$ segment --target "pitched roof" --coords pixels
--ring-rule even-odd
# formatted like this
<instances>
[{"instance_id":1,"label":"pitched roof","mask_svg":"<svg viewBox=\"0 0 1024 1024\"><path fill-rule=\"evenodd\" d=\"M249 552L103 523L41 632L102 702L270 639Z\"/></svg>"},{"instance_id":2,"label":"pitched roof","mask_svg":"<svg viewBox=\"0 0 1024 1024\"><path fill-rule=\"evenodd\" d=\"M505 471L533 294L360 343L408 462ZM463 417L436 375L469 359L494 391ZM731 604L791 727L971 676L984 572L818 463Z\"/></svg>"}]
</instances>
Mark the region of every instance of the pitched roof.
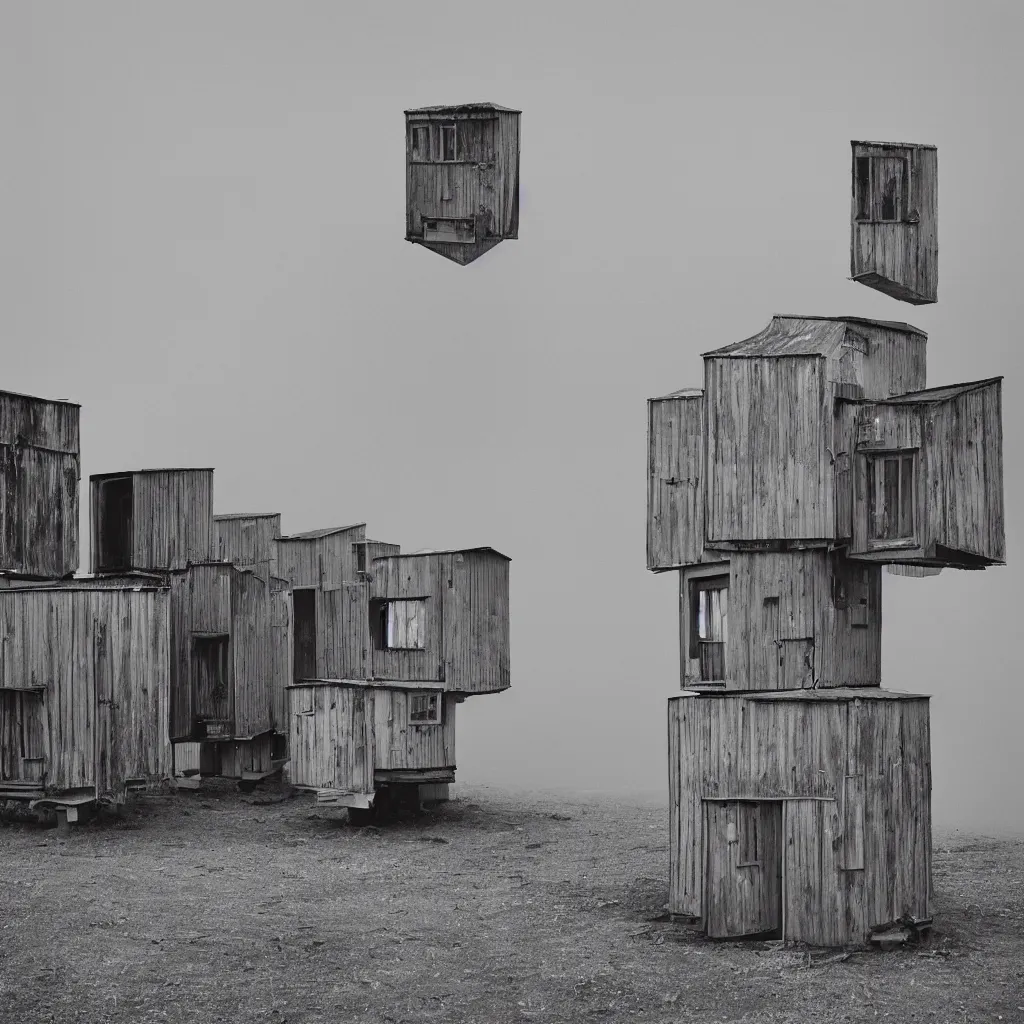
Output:
<instances>
[{"instance_id":1,"label":"pitched roof","mask_svg":"<svg viewBox=\"0 0 1024 1024\"><path fill-rule=\"evenodd\" d=\"M520 110L503 106L489 102L472 102L455 105L437 105L408 109L403 112L407 114L434 113L447 114L496 111L522 113Z\"/></svg>"},{"instance_id":2,"label":"pitched roof","mask_svg":"<svg viewBox=\"0 0 1024 1024\"><path fill-rule=\"evenodd\" d=\"M936 150L937 146L930 144L911 143L901 142L880 142L874 141L852 140L850 145L853 147L863 146L864 147L870 147L906 149L927 149Z\"/></svg>"},{"instance_id":3,"label":"pitched roof","mask_svg":"<svg viewBox=\"0 0 1024 1024\"><path fill-rule=\"evenodd\" d=\"M174 468L127 469L114 472L91 474L89 480L155 473L181 473L192 472L196 473L205 472L214 472L213 467L178 467Z\"/></svg>"},{"instance_id":4,"label":"pitched roof","mask_svg":"<svg viewBox=\"0 0 1024 1024\"><path fill-rule=\"evenodd\" d=\"M942 402L966 393L984 388L1001 381L1003 377L1000 376L981 380L931 388L890 397L865 404L914 404Z\"/></svg>"},{"instance_id":5,"label":"pitched roof","mask_svg":"<svg viewBox=\"0 0 1024 1024\"><path fill-rule=\"evenodd\" d=\"M0 395L17 398L26 399L35 402L64 405L81 408L80 403L76 403L66 399L53 399L5 390L0 390Z\"/></svg>"},{"instance_id":6,"label":"pitched roof","mask_svg":"<svg viewBox=\"0 0 1024 1024\"><path fill-rule=\"evenodd\" d=\"M279 541L300 541L321 539L325 537L359 528L360 527L365 527L365 522L350 525L321 529L283 536L276 539Z\"/></svg>"},{"instance_id":7,"label":"pitched roof","mask_svg":"<svg viewBox=\"0 0 1024 1024\"><path fill-rule=\"evenodd\" d=\"M859 317L833 317L780 315L776 314L763 330L751 337L705 353L704 356L735 358L804 356L828 356L842 343L848 323L865 324L927 337L924 331L903 322L873 320Z\"/></svg>"},{"instance_id":8,"label":"pitched roof","mask_svg":"<svg viewBox=\"0 0 1024 1024\"><path fill-rule=\"evenodd\" d=\"M230 514L217 514L213 516L215 521L222 520L257 519L268 518L276 518L280 516L280 513L234 513Z\"/></svg>"},{"instance_id":9,"label":"pitched roof","mask_svg":"<svg viewBox=\"0 0 1024 1024\"><path fill-rule=\"evenodd\" d=\"M703 388L694 388L684 388L662 396L658 396L647 400L650 401L661 401L682 398L691 398L702 397L704 393Z\"/></svg>"}]
</instances>

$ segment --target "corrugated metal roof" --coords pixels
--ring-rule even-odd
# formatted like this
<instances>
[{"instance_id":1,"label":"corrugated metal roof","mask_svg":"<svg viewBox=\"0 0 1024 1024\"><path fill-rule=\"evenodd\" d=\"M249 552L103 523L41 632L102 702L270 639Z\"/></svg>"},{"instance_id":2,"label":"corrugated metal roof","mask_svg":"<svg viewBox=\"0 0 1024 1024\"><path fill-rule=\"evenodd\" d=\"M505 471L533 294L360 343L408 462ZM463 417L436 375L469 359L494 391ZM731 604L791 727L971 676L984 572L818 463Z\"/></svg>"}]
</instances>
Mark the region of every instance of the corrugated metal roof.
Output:
<instances>
[{"instance_id":1,"label":"corrugated metal roof","mask_svg":"<svg viewBox=\"0 0 1024 1024\"><path fill-rule=\"evenodd\" d=\"M256 519L263 518L276 518L281 513L235 513L231 514L218 514L213 516L214 520Z\"/></svg>"},{"instance_id":2,"label":"corrugated metal roof","mask_svg":"<svg viewBox=\"0 0 1024 1024\"><path fill-rule=\"evenodd\" d=\"M489 102L472 102L456 105L437 105L406 109L404 114L433 113L447 113L496 111L522 113L520 110Z\"/></svg>"},{"instance_id":3,"label":"corrugated metal roof","mask_svg":"<svg viewBox=\"0 0 1024 1024\"><path fill-rule=\"evenodd\" d=\"M56 404L61 404L81 408L80 403L76 403L65 399L53 399L47 398L4 390L0 390L0 395L26 399L34 401Z\"/></svg>"},{"instance_id":4,"label":"corrugated metal roof","mask_svg":"<svg viewBox=\"0 0 1024 1024\"><path fill-rule=\"evenodd\" d=\"M921 390L870 402L862 400L860 404L915 404L945 401L963 394L989 386L1002 380L1001 376L981 380Z\"/></svg>"},{"instance_id":5,"label":"corrugated metal roof","mask_svg":"<svg viewBox=\"0 0 1024 1024\"><path fill-rule=\"evenodd\" d=\"M349 525L310 531L284 536L277 538L278 541L300 541L321 539L325 537L359 528L360 527L365 527L366 523L363 522Z\"/></svg>"},{"instance_id":6,"label":"corrugated metal roof","mask_svg":"<svg viewBox=\"0 0 1024 1024\"><path fill-rule=\"evenodd\" d=\"M373 562L390 558L403 558L449 554L491 553L511 562L510 557L489 546L479 546L459 549L422 549L417 551L374 557Z\"/></svg>"},{"instance_id":7,"label":"corrugated metal roof","mask_svg":"<svg viewBox=\"0 0 1024 1024\"><path fill-rule=\"evenodd\" d=\"M914 334L927 338L926 332L903 322L881 321L858 317L830 317L776 314L765 328L757 334L741 341L702 354L706 357L744 358L806 356L828 356L841 344L848 324L865 324Z\"/></svg>"}]
</instances>

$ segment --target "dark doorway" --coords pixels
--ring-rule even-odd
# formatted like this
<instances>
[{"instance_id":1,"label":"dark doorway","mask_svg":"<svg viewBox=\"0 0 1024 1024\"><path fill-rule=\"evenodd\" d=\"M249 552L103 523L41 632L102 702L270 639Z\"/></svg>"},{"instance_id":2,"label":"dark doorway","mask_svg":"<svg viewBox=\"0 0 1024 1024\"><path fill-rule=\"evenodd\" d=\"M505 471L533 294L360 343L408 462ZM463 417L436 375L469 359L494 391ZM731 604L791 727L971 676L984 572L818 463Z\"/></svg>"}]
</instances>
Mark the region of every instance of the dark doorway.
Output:
<instances>
[{"instance_id":1,"label":"dark doorway","mask_svg":"<svg viewBox=\"0 0 1024 1024\"><path fill-rule=\"evenodd\" d=\"M98 526L97 532L98 554L96 569L100 571L131 569L133 485L132 477L126 476L101 481L99 487L97 516Z\"/></svg>"},{"instance_id":2,"label":"dark doorway","mask_svg":"<svg viewBox=\"0 0 1024 1024\"><path fill-rule=\"evenodd\" d=\"M229 637L225 635L193 635L193 664L194 706L197 722L201 724L204 738L231 734L233 714L233 698L229 660Z\"/></svg>"},{"instance_id":3,"label":"dark doorway","mask_svg":"<svg viewBox=\"0 0 1024 1024\"><path fill-rule=\"evenodd\" d=\"M294 663L293 661L294 680L313 679L317 678L316 637L317 633L316 612L316 591L312 589L295 589L293 595Z\"/></svg>"}]
</instances>

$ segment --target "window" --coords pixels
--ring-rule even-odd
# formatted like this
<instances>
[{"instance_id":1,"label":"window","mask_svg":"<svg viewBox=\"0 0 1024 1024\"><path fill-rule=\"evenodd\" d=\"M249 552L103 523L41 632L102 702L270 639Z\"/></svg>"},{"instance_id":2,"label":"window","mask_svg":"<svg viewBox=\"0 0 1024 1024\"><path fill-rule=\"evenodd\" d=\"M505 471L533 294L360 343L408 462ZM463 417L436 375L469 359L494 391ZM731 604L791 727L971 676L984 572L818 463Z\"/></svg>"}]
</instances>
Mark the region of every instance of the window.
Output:
<instances>
[{"instance_id":1,"label":"window","mask_svg":"<svg viewBox=\"0 0 1024 1024\"><path fill-rule=\"evenodd\" d=\"M365 543L354 543L353 547L355 555L356 569L356 573L365 573L367 570L367 556Z\"/></svg>"},{"instance_id":2,"label":"window","mask_svg":"<svg viewBox=\"0 0 1024 1024\"><path fill-rule=\"evenodd\" d=\"M409 695L409 723L416 725L426 725L441 724L441 695L437 693L415 693Z\"/></svg>"},{"instance_id":3,"label":"window","mask_svg":"<svg viewBox=\"0 0 1024 1024\"><path fill-rule=\"evenodd\" d=\"M725 679L725 651L728 635L728 575L693 579L690 584L690 658L699 660L699 678L704 681L716 681Z\"/></svg>"},{"instance_id":4,"label":"window","mask_svg":"<svg viewBox=\"0 0 1024 1024\"><path fill-rule=\"evenodd\" d=\"M96 568L101 571L132 568L133 480L130 476L101 480L98 491L98 520L97 539L99 551Z\"/></svg>"},{"instance_id":5,"label":"window","mask_svg":"<svg viewBox=\"0 0 1024 1024\"><path fill-rule=\"evenodd\" d=\"M909 168L907 159L903 157L873 156L869 157L857 157L855 170L856 220L866 222L897 222L910 219L909 202Z\"/></svg>"},{"instance_id":6,"label":"window","mask_svg":"<svg viewBox=\"0 0 1024 1024\"><path fill-rule=\"evenodd\" d=\"M405 599L403 600L376 601L371 604L372 625L374 633L375 645L378 650L424 650L426 646L426 599Z\"/></svg>"},{"instance_id":7,"label":"window","mask_svg":"<svg viewBox=\"0 0 1024 1024\"><path fill-rule=\"evenodd\" d=\"M412 160L422 162L454 162L457 158L457 127L455 123L435 124L413 125L412 130Z\"/></svg>"},{"instance_id":8,"label":"window","mask_svg":"<svg viewBox=\"0 0 1024 1024\"><path fill-rule=\"evenodd\" d=\"M867 458L867 493L869 508L869 541L882 546L891 544L912 542L915 537L915 497L916 451L872 456Z\"/></svg>"},{"instance_id":9,"label":"window","mask_svg":"<svg viewBox=\"0 0 1024 1024\"><path fill-rule=\"evenodd\" d=\"M472 218L453 219L449 218L432 218L423 220L423 237L425 241L446 242L466 242L471 243L475 241L475 224Z\"/></svg>"}]
</instances>

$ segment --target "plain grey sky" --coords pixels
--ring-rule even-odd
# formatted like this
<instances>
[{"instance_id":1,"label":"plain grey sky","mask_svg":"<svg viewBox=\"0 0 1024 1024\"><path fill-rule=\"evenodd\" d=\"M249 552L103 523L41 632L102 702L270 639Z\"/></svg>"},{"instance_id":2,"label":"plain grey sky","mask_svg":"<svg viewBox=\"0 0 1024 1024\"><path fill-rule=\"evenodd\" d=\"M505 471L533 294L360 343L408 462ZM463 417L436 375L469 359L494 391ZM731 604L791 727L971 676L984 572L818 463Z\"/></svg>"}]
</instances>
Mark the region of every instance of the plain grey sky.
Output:
<instances>
[{"instance_id":1,"label":"plain grey sky","mask_svg":"<svg viewBox=\"0 0 1024 1024\"><path fill-rule=\"evenodd\" d=\"M370 536L414 548L490 544L512 557L512 690L461 706L457 759L462 782L651 793L666 789L666 698L678 690L677 577L645 572L646 398L703 382L699 353L755 334L775 312L905 319L929 332L929 385L1003 374L1008 567L915 580L884 576L884 685L932 694L933 804L937 824L1024 831L1024 790L1018 778L1024 705L1020 616L1020 318L1022 24L1020 3L540 3L142 2L4 2L0 3L0 311L4 388L82 403L82 474L138 467L214 465L216 511L281 511L286 532L366 520ZM522 108L521 233L464 269L404 240L404 107L479 100ZM939 146L940 303L915 309L848 281L850 139L926 142Z\"/></svg>"}]
</instances>

